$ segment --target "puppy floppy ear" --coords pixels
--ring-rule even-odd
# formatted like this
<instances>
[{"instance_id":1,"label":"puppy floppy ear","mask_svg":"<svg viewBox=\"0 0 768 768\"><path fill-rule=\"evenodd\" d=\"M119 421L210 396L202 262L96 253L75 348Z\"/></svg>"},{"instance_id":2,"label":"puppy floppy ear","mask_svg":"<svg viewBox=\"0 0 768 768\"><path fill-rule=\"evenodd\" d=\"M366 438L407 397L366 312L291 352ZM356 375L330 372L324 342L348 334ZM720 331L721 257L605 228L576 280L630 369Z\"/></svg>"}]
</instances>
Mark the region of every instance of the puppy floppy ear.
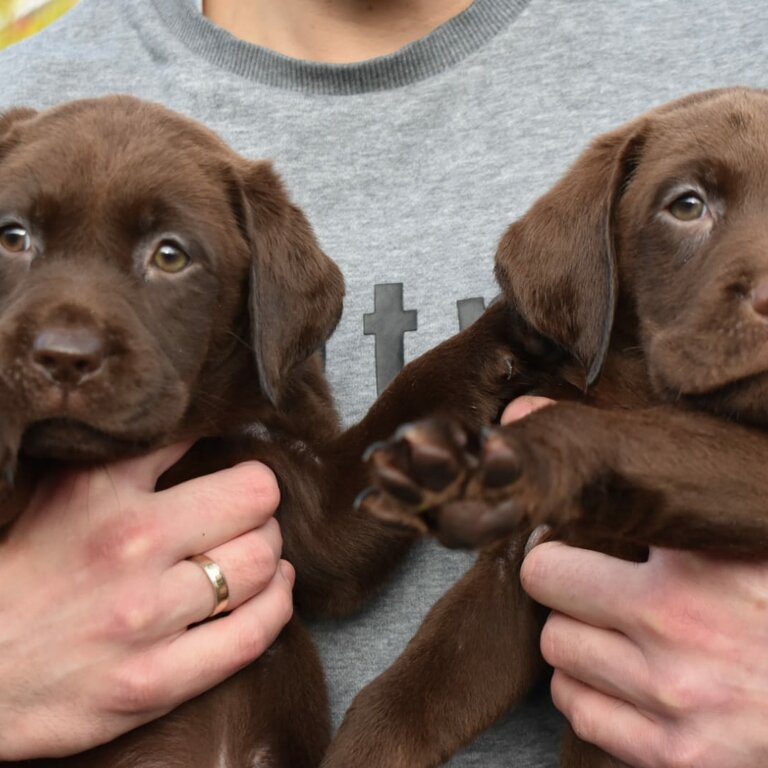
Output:
<instances>
[{"instance_id":1,"label":"puppy floppy ear","mask_svg":"<svg viewBox=\"0 0 768 768\"><path fill-rule=\"evenodd\" d=\"M584 367L586 387L592 385L599 375L608 349L614 318L618 289L614 228L617 204L639 161L643 145L653 122L671 113L741 92L755 92L750 88L734 87L697 92L659 106L639 118L597 138L580 156L567 174L546 194L538 200L524 217L509 227L502 240L496 254L496 275L507 299L534 328L569 352Z\"/></svg>"},{"instance_id":2,"label":"puppy floppy ear","mask_svg":"<svg viewBox=\"0 0 768 768\"><path fill-rule=\"evenodd\" d=\"M293 368L319 349L331 335L341 315L344 286L341 272L333 261L323 253L305 216L289 199L279 178L268 162L249 163L245 171L244 192L246 203L246 231L252 250L250 285L250 313L252 340L261 390L274 404L279 401L283 384Z\"/></svg>"},{"instance_id":3,"label":"puppy floppy ear","mask_svg":"<svg viewBox=\"0 0 768 768\"><path fill-rule=\"evenodd\" d=\"M508 228L497 250L495 272L506 298L535 329L564 348L584 366L586 386L591 385L599 375L607 352L614 316L618 289L614 234L614 214L616 204L637 160L643 139L645 121L640 119L617 130L599 137L580 156L567 174L520 219Z\"/></svg>"},{"instance_id":4,"label":"puppy floppy ear","mask_svg":"<svg viewBox=\"0 0 768 768\"><path fill-rule=\"evenodd\" d=\"M26 107L16 107L0 113L0 136L4 135L9 127L15 123L32 117L38 114L37 110Z\"/></svg>"},{"instance_id":5,"label":"puppy floppy ear","mask_svg":"<svg viewBox=\"0 0 768 768\"><path fill-rule=\"evenodd\" d=\"M37 115L37 111L31 108L23 107L16 107L0 113L0 153L3 153L12 139L12 129L24 121Z\"/></svg>"}]
</instances>

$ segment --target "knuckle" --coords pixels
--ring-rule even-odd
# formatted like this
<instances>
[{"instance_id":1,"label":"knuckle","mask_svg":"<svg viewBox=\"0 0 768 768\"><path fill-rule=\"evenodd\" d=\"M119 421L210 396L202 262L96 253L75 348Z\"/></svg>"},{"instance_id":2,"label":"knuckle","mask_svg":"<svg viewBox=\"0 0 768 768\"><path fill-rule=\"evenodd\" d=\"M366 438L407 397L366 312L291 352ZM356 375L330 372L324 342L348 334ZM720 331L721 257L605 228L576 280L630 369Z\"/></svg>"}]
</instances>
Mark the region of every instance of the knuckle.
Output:
<instances>
[{"instance_id":1,"label":"knuckle","mask_svg":"<svg viewBox=\"0 0 768 768\"><path fill-rule=\"evenodd\" d=\"M271 539L280 551L282 548L283 541L281 528L278 521L275 517L271 517L262 525L262 530L266 533L268 533Z\"/></svg>"},{"instance_id":2,"label":"knuckle","mask_svg":"<svg viewBox=\"0 0 768 768\"><path fill-rule=\"evenodd\" d=\"M647 635L657 641L668 638L673 632L672 628L667 616L667 612L663 606L657 601L641 604L638 600L636 614L636 622L639 629Z\"/></svg>"},{"instance_id":3,"label":"knuckle","mask_svg":"<svg viewBox=\"0 0 768 768\"><path fill-rule=\"evenodd\" d=\"M672 715L681 716L696 711L700 702L699 686L694 675L689 674L687 670L679 668L670 671L659 679L653 687L653 696L665 711Z\"/></svg>"},{"instance_id":4,"label":"knuckle","mask_svg":"<svg viewBox=\"0 0 768 768\"><path fill-rule=\"evenodd\" d=\"M568 719L575 734L581 739L585 741L592 742L596 733L596 725L594 716L587 706L581 700L577 700L572 703L571 711L568 714Z\"/></svg>"},{"instance_id":5,"label":"knuckle","mask_svg":"<svg viewBox=\"0 0 768 768\"><path fill-rule=\"evenodd\" d=\"M540 640L540 646L543 657L551 666L561 666L566 662L559 636L557 622L555 616L550 616L542 630Z\"/></svg>"},{"instance_id":6,"label":"knuckle","mask_svg":"<svg viewBox=\"0 0 768 768\"><path fill-rule=\"evenodd\" d=\"M256 497L266 505L272 504L276 507L280 497L277 481L273 472L265 465L259 462L249 461L235 467L238 478L238 490L242 491L250 501Z\"/></svg>"},{"instance_id":7,"label":"knuckle","mask_svg":"<svg viewBox=\"0 0 768 768\"><path fill-rule=\"evenodd\" d=\"M108 698L104 705L109 709L118 713L134 715L151 712L157 708L158 694L157 686L148 666L141 663L122 664L116 671L106 693Z\"/></svg>"},{"instance_id":8,"label":"knuckle","mask_svg":"<svg viewBox=\"0 0 768 768\"><path fill-rule=\"evenodd\" d=\"M155 601L150 595L140 595L132 591L131 594L121 596L113 601L105 613L105 634L111 638L133 640L145 635L154 624L157 616Z\"/></svg>"},{"instance_id":9,"label":"knuckle","mask_svg":"<svg viewBox=\"0 0 768 768\"><path fill-rule=\"evenodd\" d=\"M246 664L260 656L269 646L274 639L271 634L263 624L259 623L247 627L239 632L236 636L234 643L234 657L239 660L239 665Z\"/></svg>"},{"instance_id":10,"label":"knuckle","mask_svg":"<svg viewBox=\"0 0 768 768\"><path fill-rule=\"evenodd\" d=\"M145 562L148 557L156 550L158 539L156 526L150 519L133 514L129 511L124 511L120 520L110 520L95 529L90 536L87 545L88 557L93 564L104 564L111 568Z\"/></svg>"},{"instance_id":11,"label":"knuckle","mask_svg":"<svg viewBox=\"0 0 768 768\"><path fill-rule=\"evenodd\" d=\"M288 590L290 595L292 596L296 578L296 570L292 563L286 560L281 559L278 563L278 567L283 578L289 583Z\"/></svg>"},{"instance_id":12,"label":"knuckle","mask_svg":"<svg viewBox=\"0 0 768 768\"><path fill-rule=\"evenodd\" d=\"M241 665L248 663L265 652L277 637L280 631L290 620L293 614L293 603L290 589L286 583L284 588L279 588L269 606L269 615L262 612L237 633L234 640L234 654Z\"/></svg>"},{"instance_id":13,"label":"knuckle","mask_svg":"<svg viewBox=\"0 0 768 768\"><path fill-rule=\"evenodd\" d=\"M107 488L113 488L113 475L106 466L95 466L83 469L75 469L60 475L60 479L65 480L68 492L76 499L84 499L91 500L98 499L103 491Z\"/></svg>"},{"instance_id":14,"label":"knuckle","mask_svg":"<svg viewBox=\"0 0 768 768\"><path fill-rule=\"evenodd\" d=\"M700 740L683 737L677 732L668 737L662 748L662 752L655 763L660 768L703 768L709 764L708 751Z\"/></svg>"},{"instance_id":15,"label":"knuckle","mask_svg":"<svg viewBox=\"0 0 768 768\"><path fill-rule=\"evenodd\" d=\"M285 582L285 586L280 590L277 609L278 609L278 615L281 620L281 626L283 626L289 622L293 615L294 607L291 587Z\"/></svg>"},{"instance_id":16,"label":"knuckle","mask_svg":"<svg viewBox=\"0 0 768 768\"><path fill-rule=\"evenodd\" d=\"M249 537L248 545L245 554L247 567L257 571L261 574L271 576L276 570L279 559L279 551L276 552L274 547L270 543L266 537L262 535Z\"/></svg>"},{"instance_id":17,"label":"knuckle","mask_svg":"<svg viewBox=\"0 0 768 768\"><path fill-rule=\"evenodd\" d=\"M711 638L711 631L707 626L707 619L701 607L685 593L661 588L651 598L641 602L637 612L639 627L651 637L665 644L694 646L700 648L708 645Z\"/></svg>"},{"instance_id":18,"label":"knuckle","mask_svg":"<svg viewBox=\"0 0 768 768\"><path fill-rule=\"evenodd\" d=\"M230 582L234 579L240 582L249 593L254 593L265 587L273 577L278 566L279 554L258 531L244 537L236 553L232 553L226 568L227 575Z\"/></svg>"}]
</instances>

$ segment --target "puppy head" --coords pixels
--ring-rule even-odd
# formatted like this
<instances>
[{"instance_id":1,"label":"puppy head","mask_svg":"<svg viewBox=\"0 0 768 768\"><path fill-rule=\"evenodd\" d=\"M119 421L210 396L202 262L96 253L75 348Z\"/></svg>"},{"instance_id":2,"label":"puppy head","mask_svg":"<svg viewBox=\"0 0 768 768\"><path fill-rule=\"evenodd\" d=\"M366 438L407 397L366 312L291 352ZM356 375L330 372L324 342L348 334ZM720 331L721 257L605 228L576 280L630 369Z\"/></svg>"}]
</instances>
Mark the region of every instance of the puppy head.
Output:
<instances>
[{"instance_id":1,"label":"puppy head","mask_svg":"<svg viewBox=\"0 0 768 768\"><path fill-rule=\"evenodd\" d=\"M753 418L756 378L768 371L768 161L768 97L765 92L738 88L704 92L670 103L598 139L581 156L568 174L505 234L497 256L497 274L507 296L536 329L568 350L584 367L587 385L597 378L618 322L622 323L621 343L638 343L644 351L653 387L664 397L705 397L710 405Z\"/></svg>"},{"instance_id":2,"label":"puppy head","mask_svg":"<svg viewBox=\"0 0 768 768\"><path fill-rule=\"evenodd\" d=\"M31 452L68 458L104 459L139 451L173 437L179 430L208 432L233 403L232 382L246 383L267 410L280 400L294 369L325 342L340 315L343 286L338 268L322 253L302 213L292 205L269 164L244 160L204 127L156 105L121 96L70 103L40 114L18 109L0 119L0 387ZM203 414L210 424L188 424L191 413Z\"/></svg>"}]
</instances>

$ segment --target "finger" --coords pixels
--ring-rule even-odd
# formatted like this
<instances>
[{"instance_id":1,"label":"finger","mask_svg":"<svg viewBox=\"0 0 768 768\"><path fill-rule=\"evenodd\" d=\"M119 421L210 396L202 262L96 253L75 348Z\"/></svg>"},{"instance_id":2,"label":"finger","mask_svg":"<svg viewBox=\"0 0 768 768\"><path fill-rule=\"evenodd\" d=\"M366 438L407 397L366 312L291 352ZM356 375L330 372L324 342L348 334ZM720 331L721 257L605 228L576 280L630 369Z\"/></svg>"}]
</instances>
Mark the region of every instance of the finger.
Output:
<instances>
[{"instance_id":1,"label":"finger","mask_svg":"<svg viewBox=\"0 0 768 768\"><path fill-rule=\"evenodd\" d=\"M148 666L141 678L156 680L156 698L171 701L173 706L201 693L242 668L262 654L273 642L293 614L291 594L295 572L288 562L282 561L274 577L265 589L231 613L216 620L195 626L153 652L144 662Z\"/></svg>"},{"instance_id":2,"label":"finger","mask_svg":"<svg viewBox=\"0 0 768 768\"><path fill-rule=\"evenodd\" d=\"M78 513L83 506L90 510L98 509L109 514L116 509L134 492L152 492L159 477L188 451L193 442L186 441L161 448L147 455L103 465L97 465L83 469L65 469L46 473L37 485L33 502L30 506L34 509L53 507ZM105 496L111 503L105 503Z\"/></svg>"},{"instance_id":3,"label":"finger","mask_svg":"<svg viewBox=\"0 0 768 768\"><path fill-rule=\"evenodd\" d=\"M252 529L260 527L276 512L280 496L275 476L266 465L254 461L245 462L213 474L195 478L154 495L156 501L164 506L157 519L158 535L169 544L165 553L169 565L192 555L212 549Z\"/></svg>"},{"instance_id":4,"label":"finger","mask_svg":"<svg viewBox=\"0 0 768 768\"><path fill-rule=\"evenodd\" d=\"M528 415L533 412L556 402L549 398L534 396L521 396L510 402L503 411L501 418L501 424L506 424L515 421Z\"/></svg>"},{"instance_id":5,"label":"finger","mask_svg":"<svg viewBox=\"0 0 768 768\"><path fill-rule=\"evenodd\" d=\"M180 460L193 445L193 441L188 440L163 447L146 455L116 462L109 465L105 468L111 485L122 482L127 482L135 488L147 492L154 491L158 478L166 471Z\"/></svg>"},{"instance_id":6,"label":"finger","mask_svg":"<svg viewBox=\"0 0 768 768\"><path fill-rule=\"evenodd\" d=\"M43 516L54 514L56 518L50 522L54 536L58 529L68 529L72 514L92 527L97 519L107 519L121 512L124 506L135 494L152 492L159 476L180 459L193 444L190 440L161 448L145 456L82 469L60 468L45 473L38 482L24 522L28 525Z\"/></svg>"},{"instance_id":7,"label":"finger","mask_svg":"<svg viewBox=\"0 0 768 768\"><path fill-rule=\"evenodd\" d=\"M633 604L643 589L641 576L643 564L629 562L593 551L569 546L559 542L547 542L534 547L524 560L521 571L522 586L535 601L593 626L624 631L632 626Z\"/></svg>"},{"instance_id":8,"label":"finger","mask_svg":"<svg viewBox=\"0 0 768 768\"><path fill-rule=\"evenodd\" d=\"M229 588L228 610L232 610L262 591L272 580L278 567L282 546L282 539L278 523L272 518L263 525L205 553L212 560L219 566ZM196 563L188 560L182 560L164 574L161 587L162 595L160 610L163 620L157 626L158 636L167 635L207 618L212 612L215 602L215 592L202 567Z\"/></svg>"},{"instance_id":9,"label":"finger","mask_svg":"<svg viewBox=\"0 0 768 768\"><path fill-rule=\"evenodd\" d=\"M569 721L580 738L595 745L630 765L640 768L657 768L662 762L663 731L660 726L632 705L593 689L557 670L553 675L551 687L553 702Z\"/></svg>"},{"instance_id":10,"label":"finger","mask_svg":"<svg viewBox=\"0 0 768 768\"><path fill-rule=\"evenodd\" d=\"M631 703L647 710L658 704L649 692L649 672L646 660L640 648L626 636L613 630L600 629L573 619L561 613L552 613L545 624L541 637L542 655L550 665L592 688L611 696Z\"/></svg>"}]
</instances>

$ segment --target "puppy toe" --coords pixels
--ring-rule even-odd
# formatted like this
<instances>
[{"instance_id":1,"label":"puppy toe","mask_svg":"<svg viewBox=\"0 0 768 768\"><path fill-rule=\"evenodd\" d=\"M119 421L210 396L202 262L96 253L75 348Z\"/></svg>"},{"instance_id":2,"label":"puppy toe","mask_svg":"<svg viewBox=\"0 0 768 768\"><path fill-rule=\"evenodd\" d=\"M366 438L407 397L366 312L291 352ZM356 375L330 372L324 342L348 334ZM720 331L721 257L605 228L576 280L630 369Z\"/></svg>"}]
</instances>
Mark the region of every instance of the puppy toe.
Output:
<instances>
[{"instance_id":1,"label":"puppy toe","mask_svg":"<svg viewBox=\"0 0 768 768\"><path fill-rule=\"evenodd\" d=\"M428 534L428 528L424 520L411 509L399 503L377 488L368 488L361 493L355 501L355 508L360 512L376 518L384 522L397 525L414 530L421 535Z\"/></svg>"},{"instance_id":2,"label":"puppy toe","mask_svg":"<svg viewBox=\"0 0 768 768\"><path fill-rule=\"evenodd\" d=\"M428 491L440 492L445 490L465 474L469 457L465 452L467 444L467 435L459 425L452 421L440 419L430 419L402 426L394 436L408 447L410 473L414 480Z\"/></svg>"},{"instance_id":3,"label":"puppy toe","mask_svg":"<svg viewBox=\"0 0 768 768\"><path fill-rule=\"evenodd\" d=\"M522 472L521 459L516 448L506 437L503 430L491 429L484 432L483 437L479 480L485 488L495 491L507 488L513 485L520 479Z\"/></svg>"}]
</instances>

